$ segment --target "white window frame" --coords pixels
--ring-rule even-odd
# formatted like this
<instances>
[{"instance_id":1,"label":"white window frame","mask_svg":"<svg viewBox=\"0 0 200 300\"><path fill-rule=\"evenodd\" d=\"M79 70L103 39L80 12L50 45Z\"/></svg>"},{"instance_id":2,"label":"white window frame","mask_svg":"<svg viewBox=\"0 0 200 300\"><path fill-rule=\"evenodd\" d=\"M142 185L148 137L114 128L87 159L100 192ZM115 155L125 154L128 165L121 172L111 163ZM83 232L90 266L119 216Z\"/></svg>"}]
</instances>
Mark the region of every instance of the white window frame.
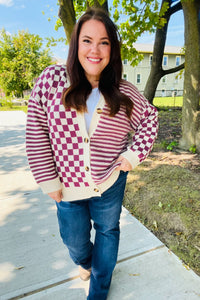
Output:
<instances>
[{"instance_id":1,"label":"white window frame","mask_svg":"<svg viewBox=\"0 0 200 300\"><path fill-rule=\"evenodd\" d=\"M174 84L178 84L179 83L179 79L177 75L175 75L174 80Z\"/></svg>"},{"instance_id":2,"label":"white window frame","mask_svg":"<svg viewBox=\"0 0 200 300\"><path fill-rule=\"evenodd\" d=\"M175 65L178 66L181 64L181 56L179 55L180 56L176 56L175 61ZM178 62L179 60L179 64Z\"/></svg>"},{"instance_id":3,"label":"white window frame","mask_svg":"<svg viewBox=\"0 0 200 300\"><path fill-rule=\"evenodd\" d=\"M136 84L141 84L141 73L137 73L136 76ZM138 80L138 75L139 77L139 83Z\"/></svg>"},{"instance_id":4,"label":"white window frame","mask_svg":"<svg viewBox=\"0 0 200 300\"><path fill-rule=\"evenodd\" d=\"M163 59L162 65L164 66L168 66L168 57L169 56L165 55L164 54ZM165 62L166 59L166 64Z\"/></svg>"},{"instance_id":5,"label":"white window frame","mask_svg":"<svg viewBox=\"0 0 200 300\"><path fill-rule=\"evenodd\" d=\"M162 93L162 97L166 97L166 89L163 88L161 92Z\"/></svg>"},{"instance_id":6,"label":"white window frame","mask_svg":"<svg viewBox=\"0 0 200 300\"><path fill-rule=\"evenodd\" d=\"M168 77L164 76L162 78L162 84L166 84L167 80L167 78Z\"/></svg>"},{"instance_id":7,"label":"white window frame","mask_svg":"<svg viewBox=\"0 0 200 300\"><path fill-rule=\"evenodd\" d=\"M128 74L127 73L123 73L123 78L124 80L128 80ZM125 77L126 77L126 78L125 79Z\"/></svg>"}]
</instances>

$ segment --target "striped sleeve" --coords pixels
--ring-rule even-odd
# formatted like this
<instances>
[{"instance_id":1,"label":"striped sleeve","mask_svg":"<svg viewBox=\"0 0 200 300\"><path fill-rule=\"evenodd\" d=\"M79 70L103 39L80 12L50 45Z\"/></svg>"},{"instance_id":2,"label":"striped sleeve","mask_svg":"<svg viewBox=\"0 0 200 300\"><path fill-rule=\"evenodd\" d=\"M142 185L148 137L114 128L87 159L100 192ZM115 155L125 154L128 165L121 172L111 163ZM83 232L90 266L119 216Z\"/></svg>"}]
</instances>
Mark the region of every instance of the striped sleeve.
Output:
<instances>
[{"instance_id":1,"label":"striped sleeve","mask_svg":"<svg viewBox=\"0 0 200 300\"><path fill-rule=\"evenodd\" d=\"M133 110L131 118L131 126L134 132L132 139L132 143L129 147L127 151L122 154L125 158L129 160L133 168L139 163L140 163L146 159L152 149L154 143L157 136L158 128L158 116L157 109L152 105L148 101L131 83L127 83L125 88L124 93L130 97L134 104ZM121 90L123 93L123 86ZM138 159L136 161L136 155Z\"/></svg>"},{"instance_id":2,"label":"striped sleeve","mask_svg":"<svg viewBox=\"0 0 200 300\"><path fill-rule=\"evenodd\" d=\"M47 68L41 75L38 79L35 85L29 100L28 109L26 129L26 149L29 165L34 177L36 181L40 185L44 192L48 193L60 189L60 181L57 174L56 170L49 138L48 127L46 112L46 104L48 99L48 95L50 91L51 83L51 78L49 69Z\"/></svg>"}]
</instances>

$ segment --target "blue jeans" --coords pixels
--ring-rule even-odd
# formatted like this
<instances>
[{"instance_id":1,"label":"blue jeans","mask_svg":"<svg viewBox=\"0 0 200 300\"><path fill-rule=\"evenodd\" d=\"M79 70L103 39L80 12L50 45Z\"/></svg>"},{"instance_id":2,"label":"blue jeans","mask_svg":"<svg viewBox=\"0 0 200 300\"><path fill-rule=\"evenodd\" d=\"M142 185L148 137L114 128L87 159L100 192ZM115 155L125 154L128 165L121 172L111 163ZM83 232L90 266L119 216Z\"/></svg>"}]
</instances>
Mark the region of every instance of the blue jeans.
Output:
<instances>
[{"instance_id":1,"label":"blue jeans","mask_svg":"<svg viewBox=\"0 0 200 300\"><path fill-rule=\"evenodd\" d=\"M106 300L109 289L113 271L117 261L120 229L119 231L119 222L123 199L127 175L127 172L123 172L121 171L117 181L106 191L99 197L94 197L84 200L69 202L63 202L57 203L57 213L61 237L62 237L64 243L68 248L70 256L76 265L80 265L86 269L92 268L89 291L88 300ZM91 220L94 222L94 228L96 232L94 244L90 241L90 232L92 227Z\"/></svg>"}]
</instances>

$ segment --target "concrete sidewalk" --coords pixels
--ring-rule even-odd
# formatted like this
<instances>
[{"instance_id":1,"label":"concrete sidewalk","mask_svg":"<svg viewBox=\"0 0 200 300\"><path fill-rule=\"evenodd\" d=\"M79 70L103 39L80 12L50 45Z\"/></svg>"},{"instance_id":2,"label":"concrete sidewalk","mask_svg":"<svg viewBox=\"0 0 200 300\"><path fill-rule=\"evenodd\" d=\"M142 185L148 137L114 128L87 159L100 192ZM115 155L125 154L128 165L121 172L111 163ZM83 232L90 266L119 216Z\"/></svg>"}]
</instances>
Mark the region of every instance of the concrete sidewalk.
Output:
<instances>
[{"instance_id":1,"label":"concrete sidewalk","mask_svg":"<svg viewBox=\"0 0 200 300\"><path fill-rule=\"evenodd\" d=\"M26 115L22 112L0 112L0 300L15 299L70 300L86 300L89 282L83 282L79 279L77 266L73 264L59 235L57 223L55 205L50 198L43 194L35 183L28 166L25 151L25 131ZM150 232L123 208L121 220L121 238L118 261L114 274L108 300L137 300L190 299L200 299L200 278L192 270L188 270L176 256L172 253Z\"/></svg>"}]
</instances>

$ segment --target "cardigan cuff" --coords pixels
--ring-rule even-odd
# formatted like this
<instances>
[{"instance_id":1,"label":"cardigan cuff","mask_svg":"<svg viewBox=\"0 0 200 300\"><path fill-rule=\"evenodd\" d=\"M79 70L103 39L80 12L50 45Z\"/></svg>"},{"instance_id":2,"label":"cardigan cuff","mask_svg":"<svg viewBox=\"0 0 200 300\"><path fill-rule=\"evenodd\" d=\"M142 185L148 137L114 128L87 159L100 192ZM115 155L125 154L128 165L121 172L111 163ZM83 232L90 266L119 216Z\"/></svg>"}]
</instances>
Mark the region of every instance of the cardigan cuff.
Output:
<instances>
[{"instance_id":1,"label":"cardigan cuff","mask_svg":"<svg viewBox=\"0 0 200 300\"><path fill-rule=\"evenodd\" d=\"M128 160L132 167L133 170L137 165L141 164L140 163L139 156L139 154L137 151L133 151L129 149L128 150L120 154L122 155L122 156Z\"/></svg>"},{"instance_id":2,"label":"cardigan cuff","mask_svg":"<svg viewBox=\"0 0 200 300\"><path fill-rule=\"evenodd\" d=\"M44 194L46 194L57 191L61 189L62 189L62 185L60 181L59 177L56 178L52 180L44 181L39 183L39 185L41 188Z\"/></svg>"}]
</instances>

